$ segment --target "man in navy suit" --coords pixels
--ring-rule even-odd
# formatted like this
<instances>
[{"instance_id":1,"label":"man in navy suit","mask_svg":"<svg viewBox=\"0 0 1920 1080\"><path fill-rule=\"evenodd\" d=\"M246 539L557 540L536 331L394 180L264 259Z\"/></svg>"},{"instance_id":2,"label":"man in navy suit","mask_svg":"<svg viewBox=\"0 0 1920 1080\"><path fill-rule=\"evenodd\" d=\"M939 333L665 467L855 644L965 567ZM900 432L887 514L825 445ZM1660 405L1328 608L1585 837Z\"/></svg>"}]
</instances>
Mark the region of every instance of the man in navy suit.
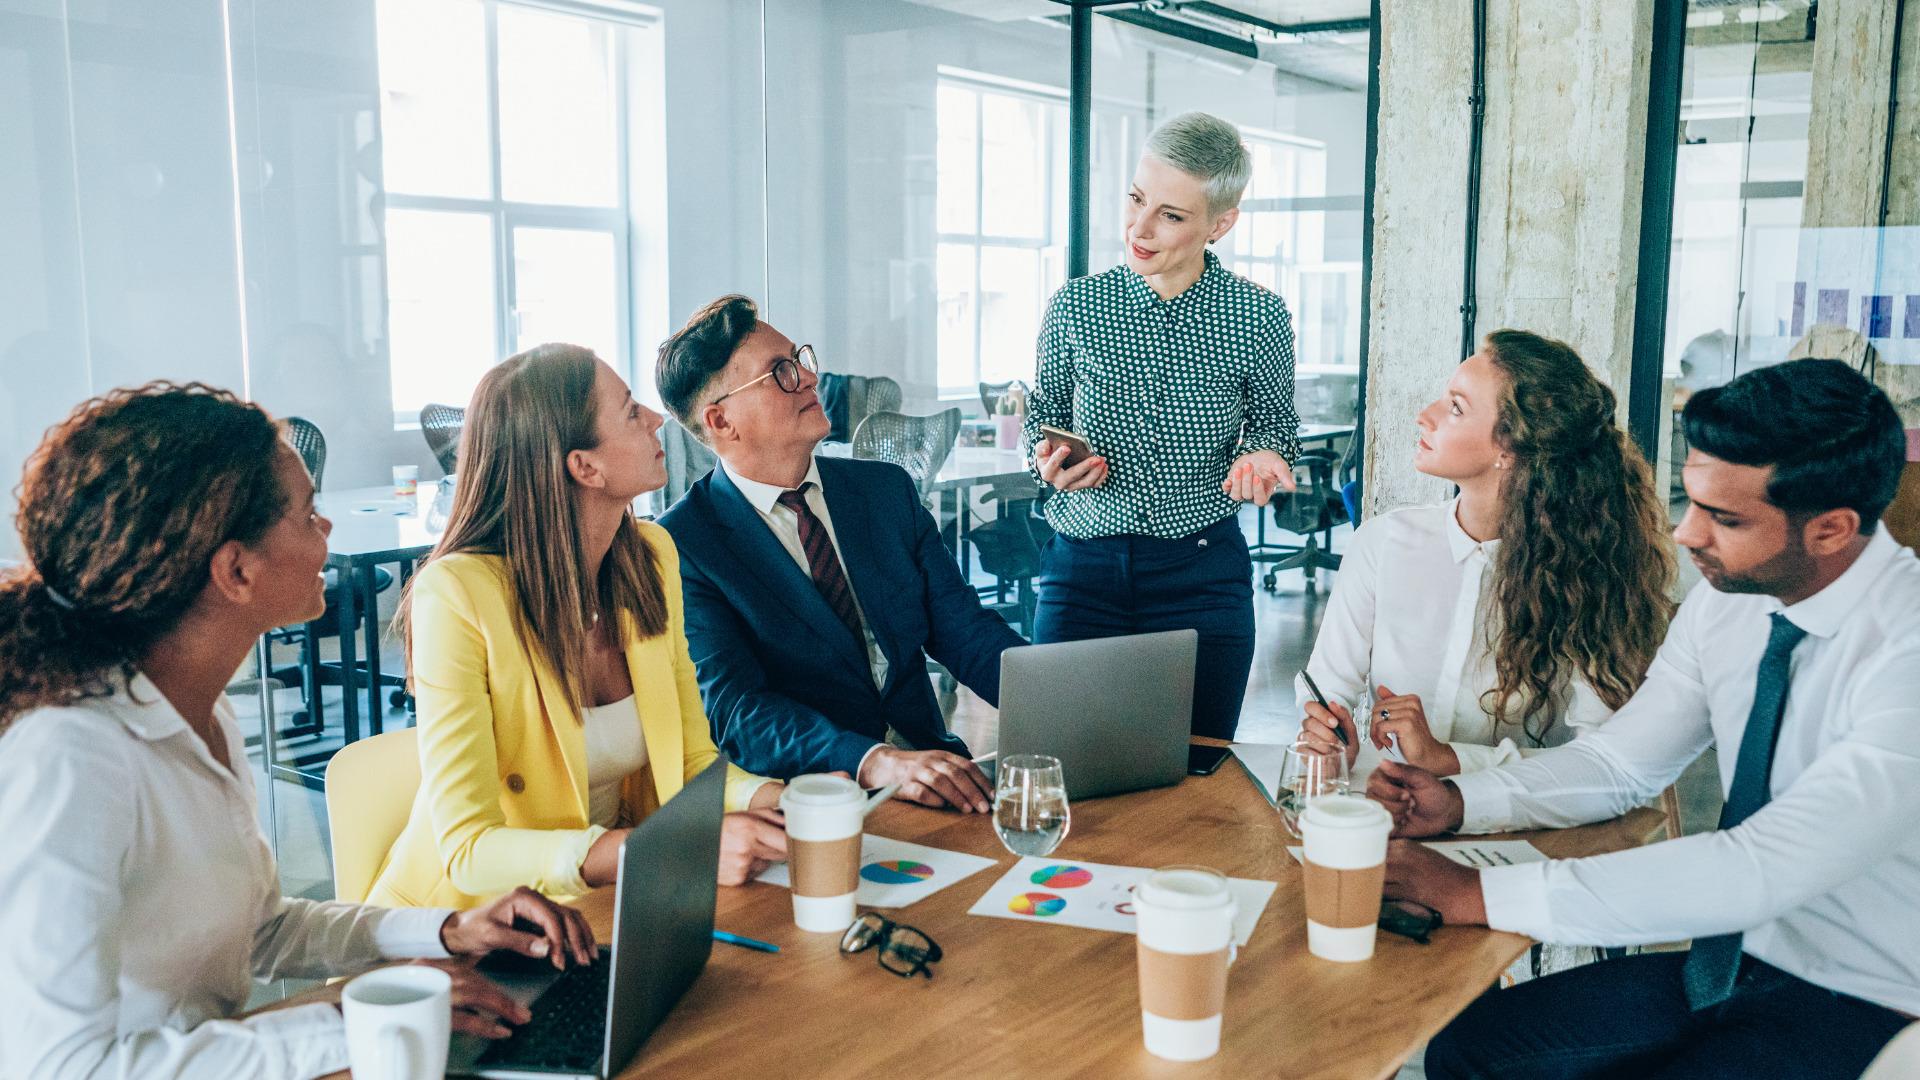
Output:
<instances>
[{"instance_id":1,"label":"man in navy suit","mask_svg":"<svg viewBox=\"0 0 1920 1080\"><path fill-rule=\"evenodd\" d=\"M781 779L808 772L845 771L867 788L898 784L900 798L979 813L991 809L992 788L961 740L947 730L925 670L929 654L988 703L998 703L1000 653L1024 642L964 581L909 475L891 463L813 456L830 425L816 394L817 368L812 353L761 320L749 298L729 295L707 305L661 347L656 375L663 400L685 427L713 449L721 462L661 518L680 550L688 638L716 742L744 769Z\"/></svg>"}]
</instances>

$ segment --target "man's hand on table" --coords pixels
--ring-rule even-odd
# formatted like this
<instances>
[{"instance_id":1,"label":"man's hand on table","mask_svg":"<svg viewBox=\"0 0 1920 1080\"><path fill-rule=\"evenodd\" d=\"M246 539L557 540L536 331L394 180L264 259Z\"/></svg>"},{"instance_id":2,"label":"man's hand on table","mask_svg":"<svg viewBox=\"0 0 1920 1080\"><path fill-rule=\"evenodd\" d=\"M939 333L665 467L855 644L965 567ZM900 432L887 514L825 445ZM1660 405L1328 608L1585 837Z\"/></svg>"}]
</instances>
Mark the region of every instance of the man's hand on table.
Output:
<instances>
[{"instance_id":1,"label":"man's hand on table","mask_svg":"<svg viewBox=\"0 0 1920 1080\"><path fill-rule=\"evenodd\" d=\"M1388 843L1384 895L1390 899L1414 901L1438 912L1447 925L1486 925L1486 915L1479 870L1460 864L1417 841L1396 838Z\"/></svg>"},{"instance_id":2,"label":"man's hand on table","mask_svg":"<svg viewBox=\"0 0 1920 1080\"><path fill-rule=\"evenodd\" d=\"M1382 759L1368 781L1367 795L1384 806L1393 816L1395 837L1426 837L1456 831L1464 820L1464 801L1457 788L1424 769Z\"/></svg>"},{"instance_id":3,"label":"man's hand on table","mask_svg":"<svg viewBox=\"0 0 1920 1080\"><path fill-rule=\"evenodd\" d=\"M858 781L863 788L873 789L899 784L895 798L935 807L951 807L964 812L986 813L992 808L993 786L975 763L959 755L940 750L917 751L901 749L883 744L869 752L861 765Z\"/></svg>"}]
</instances>

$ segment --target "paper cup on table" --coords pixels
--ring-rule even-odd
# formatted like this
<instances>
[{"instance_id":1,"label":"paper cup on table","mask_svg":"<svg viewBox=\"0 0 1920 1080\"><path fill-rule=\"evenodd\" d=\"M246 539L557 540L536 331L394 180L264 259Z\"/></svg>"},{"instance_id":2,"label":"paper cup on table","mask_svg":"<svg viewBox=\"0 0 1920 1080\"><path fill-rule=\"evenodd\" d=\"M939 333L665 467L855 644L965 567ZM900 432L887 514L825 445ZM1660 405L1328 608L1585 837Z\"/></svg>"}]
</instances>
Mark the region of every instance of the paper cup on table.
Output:
<instances>
[{"instance_id":1,"label":"paper cup on table","mask_svg":"<svg viewBox=\"0 0 1920 1080\"><path fill-rule=\"evenodd\" d=\"M864 821L865 799L862 789L848 778L813 773L793 778L779 798L787 833L792 896L797 927L808 932L841 933L853 922Z\"/></svg>"},{"instance_id":2,"label":"paper cup on table","mask_svg":"<svg viewBox=\"0 0 1920 1080\"><path fill-rule=\"evenodd\" d=\"M1330 795L1313 799L1301 814L1309 951L1314 955L1332 961L1355 962L1368 960L1373 954L1384 881L1386 848L1393 821L1385 809L1371 800L1356 796Z\"/></svg>"},{"instance_id":3,"label":"paper cup on table","mask_svg":"<svg viewBox=\"0 0 1920 1080\"><path fill-rule=\"evenodd\" d=\"M397 498L413 498L417 495L419 476L419 468L416 464L392 467L392 474L394 493Z\"/></svg>"},{"instance_id":4,"label":"paper cup on table","mask_svg":"<svg viewBox=\"0 0 1920 1080\"><path fill-rule=\"evenodd\" d=\"M354 1080L412 1080L445 1075L451 1028L451 981L447 971L413 964L379 969L350 980L342 994L341 1005L345 1023L349 1060Z\"/></svg>"},{"instance_id":5,"label":"paper cup on table","mask_svg":"<svg viewBox=\"0 0 1920 1080\"><path fill-rule=\"evenodd\" d=\"M1219 1049L1228 968L1232 954L1233 924L1237 908L1224 875L1203 867L1173 866L1156 870L1135 888L1133 902L1137 924L1137 957L1144 1043L1149 1053L1173 1061L1199 1061L1213 1056Z\"/></svg>"}]
</instances>

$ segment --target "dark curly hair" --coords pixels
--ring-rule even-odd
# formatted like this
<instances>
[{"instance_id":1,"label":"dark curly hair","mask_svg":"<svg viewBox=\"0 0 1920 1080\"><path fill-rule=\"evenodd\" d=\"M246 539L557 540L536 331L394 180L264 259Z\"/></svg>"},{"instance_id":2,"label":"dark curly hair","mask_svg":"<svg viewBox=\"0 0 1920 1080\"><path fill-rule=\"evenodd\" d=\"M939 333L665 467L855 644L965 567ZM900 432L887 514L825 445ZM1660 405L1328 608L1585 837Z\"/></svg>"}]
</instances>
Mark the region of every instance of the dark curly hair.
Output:
<instances>
[{"instance_id":1,"label":"dark curly hair","mask_svg":"<svg viewBox=\"0 0 1920 1080\"><path fill-rule=\"evenodd\" d=\"M18 493L18 529L28 564L0 576L0 730L24 712L110 692L115 674L129 674L138 658L181 619L208 583L213 552L227 541L257 542L283 514L288 497L272 466L280 429L267 413L226 391L197 383L154 382L134 389L118 389L84 403L48 433L28 461Z\"/></svg>"},{"instance_id":2,"label":"dark curly hair","mask_svg":"<svg viewBox=\"0 0 1920 1080\"><path fill-rule=\"evenodd\" d=\"M1650 467L1616 422L1616 398L1567 344L1524 331L1500 330L1487 336L1484 351L1505 377L1493 439L1513 456L1502 490L1503 509L1494 567L1498 636L1493 645L1496 683L1484 703L1497 724L1517 723L1537 746L1549 727L1530 724L1577 672L1609 708L1620 709L1642 682L1675 608L1669 594L1676 574L1665 509L1654 493ZM1510 715L1516 697L1523 703L1518 718Z\"/></svg>"}]
</instances>

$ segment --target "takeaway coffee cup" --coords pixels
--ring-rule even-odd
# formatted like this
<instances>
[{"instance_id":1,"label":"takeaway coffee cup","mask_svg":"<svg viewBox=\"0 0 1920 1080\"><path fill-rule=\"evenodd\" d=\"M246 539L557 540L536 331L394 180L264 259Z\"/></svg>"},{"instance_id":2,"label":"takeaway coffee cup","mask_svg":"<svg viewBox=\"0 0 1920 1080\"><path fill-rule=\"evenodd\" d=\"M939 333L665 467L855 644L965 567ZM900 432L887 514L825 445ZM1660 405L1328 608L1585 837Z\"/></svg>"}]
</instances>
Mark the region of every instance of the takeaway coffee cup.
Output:
<instances>
[{"instance_id":1,"label":"takeaway coffee cup","mask_svg":"<svg viewBox=\"0 0 1920 1080\"><path fill-rule=\"evenodd\" d=\"M341 996L350 1066L355 1080L421 1080L445 1075L451 1027L451 980L447 972L432 967L405 965L374 970L349 981Z\"/></svg>"},{"instance_id":2,"label":"takeaway coffee cup","mask_svg":"<svg viewBox=\"0 0 1920 1080\"><path fill-rule=\"evenodd\" d=\"M842 933L853 923L866 800L862 789L852 780L831 775L811 774L796 777L788 783L780 798L787 833L792 894L796 924L804 931Z\"/></svg>"},{"instance_id":3,"label":"takeaway coffee cup","mask_svg":"<svg viewBox=\"0 0 1920 1080\"><path fill-rule=\"evenodd\" d=\"M1205 867L1174 866L1155 870L1135 888L1133 901L1137 924L1137 952L1144 1044L1149 1053L1173 1061L1196 1061L1212 1057L1219 1049L1228 967L1232 958L1233 924L1237 908L1225 876Z\"/></svg>"},{"instance_id":4,"label":"takeaway coffee cup","mask_svg":"<svg viewBox=\"0 0 1920 1080\"><path fill-rule=\"evenodd\" d=\"M1301 814L1309 949L1313 955L1332 961L1355 962L1368 960L1373 953L1384 880L1386 850L1393 819L1383 807L1369 799L1345 795L1329 795L1312 800Z\"/></svg>"}]
</instances>

